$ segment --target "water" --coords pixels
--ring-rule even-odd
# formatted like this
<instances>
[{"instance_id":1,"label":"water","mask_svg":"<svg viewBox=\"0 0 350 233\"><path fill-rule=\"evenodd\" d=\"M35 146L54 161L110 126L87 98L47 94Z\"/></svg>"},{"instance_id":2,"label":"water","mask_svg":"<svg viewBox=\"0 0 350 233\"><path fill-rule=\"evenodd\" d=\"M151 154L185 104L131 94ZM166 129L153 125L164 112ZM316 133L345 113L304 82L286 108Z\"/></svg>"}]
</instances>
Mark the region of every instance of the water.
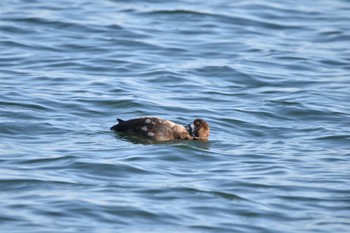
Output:
<instances>
[{"instance_id":1,"label":"water","mask_svg":"<svg viewBox=\"0 0 350 233\"><path fill-rule=\"evenodd\" d=\"M350 49L350 2L345 0L295 1L290 0L212 1L179 0L170 2L105 0L49 1L2 0L0 6L0 201L0 221L2 232L255 232L350 232ZM146 115L158 116L186 125L198 116L206 119L212 127L210 141L150 144L124 138L109 131L116 118L126 119Z\"/></svg>"}]
</instances>

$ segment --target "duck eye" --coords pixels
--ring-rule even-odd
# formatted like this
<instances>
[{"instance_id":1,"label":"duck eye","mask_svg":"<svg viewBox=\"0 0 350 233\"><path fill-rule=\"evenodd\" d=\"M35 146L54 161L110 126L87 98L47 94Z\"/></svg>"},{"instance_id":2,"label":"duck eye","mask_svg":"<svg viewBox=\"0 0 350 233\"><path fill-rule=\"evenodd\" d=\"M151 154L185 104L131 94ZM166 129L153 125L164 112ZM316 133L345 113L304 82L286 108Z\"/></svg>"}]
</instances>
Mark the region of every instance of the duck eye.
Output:
<instances>
[{"instance_id":1,"label":"duck eye","mask_svg":"<svg viewBox=\"0 0 350 233\"><path fill-rule=\"evenodd\" d=\"M200 125L200 121L196 121L195 123L198 127Z\"/></svg>"}]
</instances>

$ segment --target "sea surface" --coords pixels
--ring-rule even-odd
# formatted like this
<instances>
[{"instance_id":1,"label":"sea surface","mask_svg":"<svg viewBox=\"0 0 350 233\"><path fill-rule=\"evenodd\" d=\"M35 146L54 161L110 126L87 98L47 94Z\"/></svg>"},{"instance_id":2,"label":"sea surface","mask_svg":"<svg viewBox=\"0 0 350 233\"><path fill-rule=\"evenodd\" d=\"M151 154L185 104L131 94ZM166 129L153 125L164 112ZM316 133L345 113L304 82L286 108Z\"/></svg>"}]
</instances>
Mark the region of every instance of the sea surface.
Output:
<instances>
[{"instance_id":1,"label":"sea surface","mask_svg":"<svg viewBox=\"0 0 350 233\"><path fill-rule=\"evenodd\" d=\"M99 1L77 0L1 0L0 7L0 231L10 233L140 232L176 232L195 233L206 232L331 233L350 232L350 0L215 0L211 1L189 0L160 1L152 0L103 0ZM157 116L185 125L197 118L207 119L211 127L210 141L176 141L164 143L151 143L112 133L109 128L116 123L116 118L128 119L143 116Z\"/></svg>"}]
</instances>

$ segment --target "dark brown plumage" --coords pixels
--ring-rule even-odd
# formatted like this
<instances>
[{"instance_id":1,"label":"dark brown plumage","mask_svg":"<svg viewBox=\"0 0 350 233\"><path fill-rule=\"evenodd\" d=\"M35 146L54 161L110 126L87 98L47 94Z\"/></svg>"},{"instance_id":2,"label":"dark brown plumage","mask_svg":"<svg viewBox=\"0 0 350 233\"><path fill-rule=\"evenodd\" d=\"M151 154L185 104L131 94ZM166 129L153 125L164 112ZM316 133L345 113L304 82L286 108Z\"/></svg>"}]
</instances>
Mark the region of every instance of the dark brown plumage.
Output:
<instances>
[{"instance_id":1,"label":"dark brown plumage","mask_svg":"<svg viewBox=\"0 0 350 233\"><path fill-rule=\"evenodd\" d=\"M129 134L136 135L157 141L180 140L204 140L208 139L210 131L209 125L205 121L201 119L197 119L190 124L186 126L179 125L167 120L155 117L144 117L140 118L132 119L125 121L117 118L118 124L111 127L111 130L122 132Z\"/></svg>"}]
</instances>

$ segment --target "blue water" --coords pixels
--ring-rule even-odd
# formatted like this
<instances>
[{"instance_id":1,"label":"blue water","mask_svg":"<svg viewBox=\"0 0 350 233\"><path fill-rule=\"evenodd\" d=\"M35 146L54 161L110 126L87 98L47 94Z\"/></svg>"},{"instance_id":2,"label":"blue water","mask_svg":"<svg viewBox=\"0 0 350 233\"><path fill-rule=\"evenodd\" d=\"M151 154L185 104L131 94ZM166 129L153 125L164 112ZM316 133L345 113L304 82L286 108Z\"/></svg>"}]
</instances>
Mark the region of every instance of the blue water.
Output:
<instances>
[{"instance_id":1,"label":"blue water","mask_svg":"<svg viewBox=\"0 0 350 233\"><path fill-rule=\"evenodd\" d=\"M103 232L316 232L350 232L350 2L345 0L273 0L203 1L191 0L159 1L75 0L47 1L1 0L0 7L0 220L1 232ZM184 125L199 117L208 121L212 128L209 142L190 141L153 144L122 137L108 130L118 118L127 119L147 115L158 116Z\"/></svg>"}]
</instances>

